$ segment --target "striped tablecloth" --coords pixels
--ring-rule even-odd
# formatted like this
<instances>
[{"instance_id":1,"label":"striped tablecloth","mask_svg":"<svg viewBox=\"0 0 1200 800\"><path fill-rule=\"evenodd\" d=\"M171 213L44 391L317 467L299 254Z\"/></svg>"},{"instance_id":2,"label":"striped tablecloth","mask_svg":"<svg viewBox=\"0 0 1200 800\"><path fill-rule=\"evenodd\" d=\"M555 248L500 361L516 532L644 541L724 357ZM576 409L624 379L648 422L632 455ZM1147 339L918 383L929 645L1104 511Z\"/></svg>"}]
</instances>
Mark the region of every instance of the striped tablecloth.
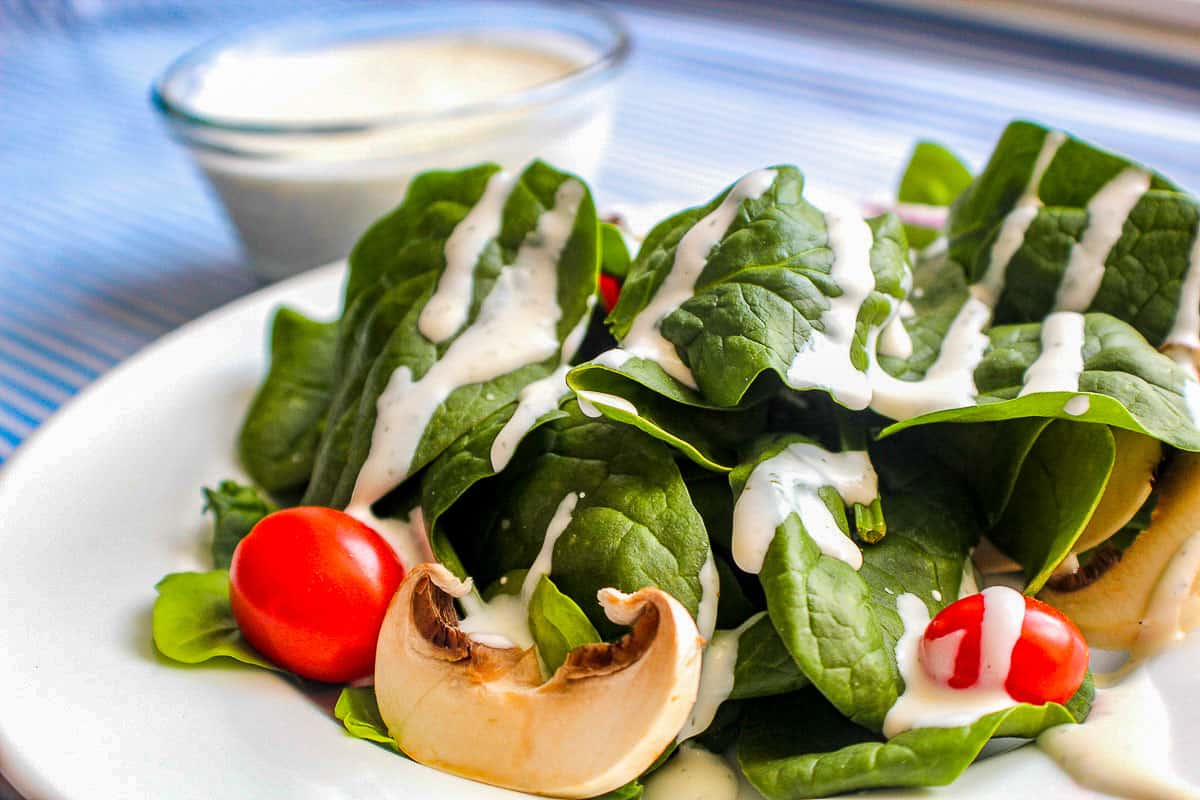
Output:
<instances>
[{"instance_id":1,"label":"striped tablecloth","mask_svg":"<svg viewBox=\"0 0 1200 800\"><path fill-rule=\"evenodd\" d=\"M1140 158L1193 189L1200 187L1200 68L1155 57L1080 45L1046 35L1021 34L871 3L668 1L617 4L636 34L636 53L628 70L612 147L597 188L600 201L702 200L746 170L777 161L797 163L814 184L865 197L888 191L914 138L937 137L979 164L1006 120L1020 116L1053 123ZM212 34L297 8L298 3L219 0L192 3L25 0L0 0L0 462L67 398L137 349L190 319L256 287L220 211L179 149L168 140L147 103L147 86L159 70L182 50Z\"/></svg>"}]
</instances>

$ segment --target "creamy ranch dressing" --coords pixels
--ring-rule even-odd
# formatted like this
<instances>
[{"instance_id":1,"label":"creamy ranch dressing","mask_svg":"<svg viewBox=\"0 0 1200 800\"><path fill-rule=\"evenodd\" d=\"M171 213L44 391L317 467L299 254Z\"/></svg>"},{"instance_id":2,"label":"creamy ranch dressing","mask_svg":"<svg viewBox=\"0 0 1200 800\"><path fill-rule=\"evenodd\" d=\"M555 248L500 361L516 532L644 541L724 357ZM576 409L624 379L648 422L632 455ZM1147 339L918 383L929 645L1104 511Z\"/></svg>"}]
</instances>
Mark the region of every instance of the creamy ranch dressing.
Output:
<instances>
[{"instance_id":1,"label":"creamy ranch dressing","mask_svg":"<svg viewBox=\"0 0 1200 800\"><path fill-rule=\"evenodd\" d=\"M344 512L377 532L387 541L400 559L406 570L418 564L432 562L436 560L429 542L424 523L422 509L418 506L411 510L407 521L393 518L384 519L375 516L369 505L350 505Z\"/></svg>"},{"instance_id":2,"label":"creamy ranch dressing","mask_svg":"<svg viewBox=\"0 0 1200 800\"><path fill-rule=\"evenodd\" d=\"M862 218L853 212L834 210L825 213L829 247L833 255L830 277L842 291L840 296L828 298L829 308L823 312L819 320L821 328L812 327L805 348L797 353L788 369L787 382L794 389L820 388L828 390L837 402L853 410L865 409L870 402L872 393L868 375L854 366L851 360L851 346L854 339L858 314L861 306L875 286L875 278L870 266L870 254L873 238L870 228Z\"/></svg>"},{"instance_id":3,"label":"creamy ranch dressing","mask_svg":"<svg viewBox=\"0 0 1200 800\"><path fill-rule=\"evenodd\" d=\"M1085 335L1083 315L1077 312L1059 311L1050 314L1043 322L1041 332L1041 354L1025 372L1019 396L1040 392L1077 391L1084 364L1082 351Z\"/></svg>"},{"instance_id":4,"label":"creamy ranch dressing","mask_svg":"<svg viewBox=\"0 0 1200 800\"><path fill-rule=\"evenodd\" d=\"M1023 242L1029 226L1042 205L1038 192L1044 175L1067 136L1059 131L1049 131L1044 139L1025 189L1003 221L989 254L989 264L982 279L970 287L970 293L953 320L934 362L920 381L903 381L892 377L872 360L871 375L874 393L870 408L894 419L902 420L941 410L972 405L978 393L973 376L990 343L986 333L1005 285L1008 266ZM874 352L876 344L872 340L869 351Z\"/></svg>"},{"instance_id":5,"label":"creamy ranch dressing","mask_svg":"<svg viewBox=\"0 0 1200 800\"><path fill-rule=\"evenodd\" d=\"M513 263L502 270L473 324L464 330L420 379L414 381L409 367L397 368L377 402L377 414L369 454L357 478L351 505L372 504L407 478L418 445L435 412L455 389L492 380L527 365L543 361L561 350L556 331L562 313L557 301L557 262L572 232L576 213L585 193L582 184L570 178L558 188L554 207L541 215L536 228L521 246Z\"/></svg>"},{"instance_id":6,"label":"creamy ranch dressing","mask_svg":"<svg viewBox=\"0 0 1200 800\"><path fill-rule=\"evenodd\" d=\"M701 677L697 699L687 722L676 738L679 743L703 733L712 723L721 704L727 700L734 687L740 640L741 636L764 616L766 612L759 612L751 617L736 629L716 631L708 642L703 655Z\"/></svg>"},{"instance_id":7,"label":"creamy ranch dressing","mask_svg":"<svg viewBox=\"0 0 1200 800\"><path fill-rule=\"evenodd\" d=\"M974 369L983 358L990 341L984 332L991 320L992 308L970 294L951 323L937 356L921 380L909 381L894 378L871 358L870 375L874 392L870 406L874 411L894 419L902 420L932 412L972 405L978 393L974 381ZM877 334L873 332L869 340L869 352L874 351Z\"/></svg>"},{"instance_id":8,"label":"creamy ranch dressing","mask_svg":"<svg viewBox=\"0 0 1200 800\"><path fill-rule=\"evenodd\" d=\"M738 775L724 757L686 742L667 764L652 773L647 780L645 786L644 800L735 800L739 797L740 783Z\"/></svg>"},{"instance_id":9,"label":"creamy ranch dressing","mask_svg":"<svg viewBox=\"0 0 1200 800\"><path fill-rule=\"evenodd\" d=\"M1137 663L1176 643L1184 637L1186 632L1200 623L1200 598L1193 592L1200 574L1200 533L1195 533L1183 542L1156 583L1146 610L1141 620L1138 635L1130 652L1130 662Z\"/></svg>"},{"instance_id":10,"label":"creamy ranch dressing","mask_svg":"<svg viewBox=\"0 0 1200 800\"><path fill-rule=\"evenodd\" d=\"M1064 412L1073 416L1079 416L1087 413L1090 409L1090 398L1085 395L1078 395L1068 400L1064 405Z\"/></svg>"},{"instance_id":11,"label":"creamy ranch dressing","mask_svg":"<svg viewBox=\"0 0 1200 800\"><path fill-rule=\"evenodd\" d=\"M1042 205L1039 194L1040 184L1054 157L1067 138L1063 132L1055 130L1048 132L1037 157L1025 190L1004 220L990 251L988 267L983 278L974 290L989 306L994 307L1003 291L1006 283L1006 272L1010 262L1022 245L1029 227Z\"/></svg>"},{"instance_id":12,"label":"creamy ranch dressing","mask_svg":"<svg viewBox=\"0 0 1200 800\"><path fill-rule=\"evenodd\" d=\"M638 411L635 405L623 397L606 393L583 390L578 390L576 396L581 412L586 416L592 418L599 418L603 414L596 406L603 406L638 417Z\"/></svg>"},{"instance_id":13,"label":"creamy ranch dressing","mask_svg":"<svg viewBox=\"0 0 1200 800\"><path fill-rule=\"evenodd\" d=\"M794 442L776 455L758 464L752 472L735 505L733 519L732 552L738 567L752 575L760 572L767 551L778 527L793 513L798 513L806 531L824 554L842 561L859 570L862 564L862 552L838 526L833 515L817 492L824 487L832 487L846 503L869 505L878 497L877 476L867 453L862 451L832 453L812 444Z\"/></svg>"},{"instance_id":14,"label":"creamy ranch dressing","mask_svg":"<svg viewBox=\"0 0 1200 800\"><path fill-rule=\"evenodd\" d=\"M878 343L878 352L883 355L905 359L911 357L913 350L912 340L903 322L904 313L902 304L900 314L893 316L889 322L885 325L880 335Z\"/></svg>"},{"instance_id":15,"label":"creamy ranch dressing","mask_svg":"<svg viewBox=\"0 0 1200 800\"><path fill-rule=\"evenodd\" d=\"M501 171L490 178L480 199L461 222L456 226L447 240L444 249L446 265L438 280L436 289L420 313L417 327L421 334L434 343L440 343L456 333L466 321L469 312L474 281L474 270L486 245L499 235L503 216L503 208L516 182L515 175Z\"/></svg>"},{"instance_id":16,"label":"creamy ranch dressing","mask_svg":"<svg viewBox=\"0 0 1200 800\"><path fill-rule=\"evenodd\" d=\"M711 547L698 576L701 584L701 597L698 607L696 621L699 634L706 640L711 639L715 632L720 593L720 579Z\"/></svg>"},{"instance_id":17,"label":"creamy ranch dressing","mask_svg":"<svg viewBox=\"0 0 1200 800\"><path fill-rule=\"evenodd\" d=\"M1188 414L1193 423L1200 424L1200 374L1197 370L1195 355L1191 350L1176 346L1166 346L1165 352L1176 364L1180 366L1185 374L1185 380L1181 389Z\"/></svg>"},{"instance_id":18,"label":"creamy ranch dressing","mask_svg":"<svg viewBox=\"0 0 1200 800\"><path fill-rule=\"evenodd\" d=\"M566 383L566 375L570 368L570 359L575 355L586 334L595 300L592 296L578 325L564 341L560 354L560 365L550 375L526 385L518 394L518 405L511 417L494 439L490 454L492 469L499 473L507 466L520 442L542 416L556 409L564 398L571 393Z\"/></svg>"},{"instance_id":19,"label":"creamy ranch dressing","mask_svg":"<svg viewBox=\"0 0 1200 800\"><path fill-rule=\"evenodd\" d=\"M1103 279L1107 256L1122 235L1126 219L1150 186L1151 176L1143 170L1130 168L1121 172L1096 192L1087 204L1088 222L1082 235L1072 248L1066 269L1056 295L1055 310L1084 312L1092 303Z\"/></svg>"},{"instance_id":20,"label":"creamy ranch dressing","mask_svg":"<svg viewBox=\"0 0 1200 800\"><path fill-rule=\"evenodd\" d=\"M1048 754L1077 782L1090 789L1136 800L1198 800L1200 791L1176 777L1170 763L1171 741L1169 713L1161 695L1143 668L1133 673L1118 687L1098 690L1090 715L1083 724L1056 726L1042 733L1037 742L1040 749Z\"/></svg>"},{"instance_id":21,"label":"creamy ranch dressing","mask_svg":"<svg viewBox=\"0 0 1200 800\"><path fill-rule=\"evenodd\" d=\"M734 185L716 209L697 222L679 241L672 266L652 299L634 320L623 342L624 349L635 356L655 361L672 377L691 388L697 388L691 372L679 357L673 344L664 338L659 329L660 322L695 293L695 286L712 250L721 240L734 220L743 201L761 197L773 184L776 174L773 170L758 170L745 176Z\"/></svg>"},{"instance_id":22,"label":"creamy ranch dressing","mask_svg":"<svg viewBox=\"0 0 1200 800\"><path fill-rule=\"evenodd\" d=\"M1173 346L1196 350L1200 349L1200 225L1198 225L1189 256L1189 265L1181 288L1179 304L1172 327L1165 340L1164 346Z\"/></svg>"},{"instance_id":23,"label":"creamy ranch dressing","mask_svg":"<svg viewBox=\"0 0 1200 800\"><path fill-rule=\"evenodd\" d=\"M631 353L624 349L618 347L607 350L592 359L589 363L605 367L616 370L619 369L633 357Z\"/></svg>"},{"instance_id":24,"label":"creamy ranch dressing","mask_svg":"<svg viewBox=\"0 0 1200 800\"><path fill-rule=\"evenodd\" d=\"M981 659L979 677L971 688L954 690L943 682L953 670L953 662L964 632L960 631L935 641L929 652L933 675L927 672L920 659L921 641L931 618L924 602L914 594L906 593L897 597L897 608L905 629L896 646L897 664L905 685L904 691L885 717L883 732L889 739L907 730L928 727L952 727L968 725L991 713L1013 706L1016 702L1005 689L1013 649L1019 637L1025 614L1025 601L1020 593L1005 587L994 587L983 590L984 606L981 637Z\"/></svg>"},{"instance_id":25,"label":"creamy ranch dressing","mask_svg":"<svg viewBox=\"0 0 1200 800\"><path fill-rule=\"evenodd\" d=\"M541 577L550 575L555 544L570 524L580 496L573 492L567 494L560 502L548 525L540 550L527 572L518 595L499 594L486 604L472 594L461 599L466 614L458 626L477 641L496 647L514 646L525 649L533 646L534 640L528 624L529 604Z\"/></svg>"},{"instance_id":26,"label":"creamy ranch dressing","mask_svg":"<svg viewBox=\"0 0 1200 800\"><path fill-rule=\"evenodd\" d=\"M224 53L197 77L195 93L188 98L189 110L201 115L252 123L304 122L315 123L377 118L393 114L429 114L518 92L561 77L578 68L579 60L557 49L488 38L445 34L391 38L294 53L245 49Z\"/></svg>"}]
</instances>

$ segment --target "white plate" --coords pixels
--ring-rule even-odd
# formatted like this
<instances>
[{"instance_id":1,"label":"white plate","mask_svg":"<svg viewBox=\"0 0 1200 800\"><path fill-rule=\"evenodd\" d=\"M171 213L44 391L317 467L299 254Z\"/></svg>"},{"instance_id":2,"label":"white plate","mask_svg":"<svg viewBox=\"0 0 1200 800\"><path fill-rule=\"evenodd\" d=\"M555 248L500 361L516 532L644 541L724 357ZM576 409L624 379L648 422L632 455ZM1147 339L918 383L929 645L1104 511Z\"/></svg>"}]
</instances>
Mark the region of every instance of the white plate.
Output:
<instances>
[{"instance_id":1,"label":"white plate","mask_svg":"<svg viewBox=\"0 0 1200 800\"><path fill-rule=\"evenodd\" d=\"M185 326L105 376L39 429L0 473L0 770L30 798L215 798L510 798L520 796L435 772L346 735L326 711L284 680L263 671L227 665L184 668L157 658L151 642L150 615L156 581L170 571L207 568L200 487L240 473L233 458L233 442L241 416L263 371L265 327L271 310L283 302L323 317L336 313L343 267L334 264L271 287ZM944 794L957 797L1094 797L1080 790L1035 749L1029 747L981 762ZM1193 743L1200 738L1200 692L1195 690L1200 636L1155 665L1156 678L1174 702L1175 741ZM1181 773L1200 782L1200 760L1179 758Z\"/></svg>"}]
</instances>

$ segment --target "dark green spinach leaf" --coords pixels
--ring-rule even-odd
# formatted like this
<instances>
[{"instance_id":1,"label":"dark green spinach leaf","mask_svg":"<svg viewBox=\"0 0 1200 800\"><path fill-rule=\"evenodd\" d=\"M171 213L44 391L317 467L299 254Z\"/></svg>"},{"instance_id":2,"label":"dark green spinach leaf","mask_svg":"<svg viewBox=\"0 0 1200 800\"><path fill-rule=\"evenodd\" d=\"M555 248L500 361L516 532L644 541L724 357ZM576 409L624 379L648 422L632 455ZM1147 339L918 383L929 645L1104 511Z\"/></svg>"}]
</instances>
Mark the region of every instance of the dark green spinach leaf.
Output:
<instances>
[{"instance_id":1,"label":"dark green spinach leaf","mask_svg":"<svg viewBox=\"0 0 1200 800\"><path fill-rule=\"evenodd\" d=\"M228 569L237 545L261 519L277 509L275 505L261 496L253 487L227 480L221 482L216 490L204 488L205 505L204 510L213 514L214 520L211 550L214 566L219 569Z\"/></svg>"}]
</instances>

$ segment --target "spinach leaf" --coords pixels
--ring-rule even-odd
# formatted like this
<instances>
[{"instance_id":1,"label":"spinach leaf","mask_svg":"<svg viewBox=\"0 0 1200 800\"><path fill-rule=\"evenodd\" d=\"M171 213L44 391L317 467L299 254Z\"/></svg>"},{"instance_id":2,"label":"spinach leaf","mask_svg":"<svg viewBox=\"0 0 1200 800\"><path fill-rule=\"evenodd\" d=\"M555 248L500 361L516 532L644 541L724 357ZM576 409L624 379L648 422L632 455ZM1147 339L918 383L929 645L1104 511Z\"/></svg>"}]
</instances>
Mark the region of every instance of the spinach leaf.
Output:
<instances>
[{"instance_id":1,"label":"spinach leaf","mask_svg":"<svg viewBox=\"0 0 1200 800\"><path fill-rule=\"evenodd\" d=\"M1024 462L1010 502L989 537L997 547L1022 565L1027 581L1025 592L1032 595L1039 591L1062 560L1067 557L1087 525L1104 492L1115 461L1116 451L1112 434L1106 426L1057 420L1046 428Z\"/></svg>"},{"instance_id":2,"label":"spinach leaf","mask_svg":"<svg viewBox=\"0 0 1200 800\"><path fill-rule=\"evenodd\" d=\"M675 448L697 465L712 471L729 472L737 462L737 449L748 437L756 435L765 429L767 406L763 403L748 404L734 409L716 410L686 402L658 391L620 371L599 364L583 364L568 373L567 382L579 397L588 398L599 394L621 398L631 409L619 404L595 402L594 407L606 417L635 427ZM651 362L639 360L642 371Z\"/></svg>"},{"instance_id":3,"label":"spinach leaf","mask_svg":"<svg viewBox=\"0 0 1200 800\"><path fill-rule=\"evenodd\" d=\"M580 495L572 519L554 547L551 575L557 588L577 603L603 636L617 632L595 600L597 590L610 585L628 593L652 584L670 593L695 615L702 595L700 572L709 556L708 537L669 449L634 428L603 419L587 418L572 404L566 417L547 423L532 434L509 468L456 506L444 525L470 572L483 586L506 572L531 565L542 546L549 522L563 498L572 491ZM482 521L479 509L490 510Z\"/></svg>"},{"instance_id":4,"label":"spinach leaf","mask_svg":"<svg viewBox=\"0 0 1200 800\"><path fill-rule=\"evenodd\" d=\"M738 406L761 374L773 373L785 381L797 354L812 347L825 330L823 315L846 290L830 275L834 262L825 215L802 198L803 177L793 166L774 167L774 181L760 196L742 200L718 244L708 253L691 297L665 316L657 327L692 371L702 402L722 407ZM681 241L692 228L723 204L729 189L706 206L687 210L658 224L647 237L631 267L620 300L608 319L615 335L624 342L639 315L646 311L673 269ZM890 298L901 299L907 276L907 246L900 223L890 216L871 221L871 266L875 284L854 316L854 335L846 356L857 370L865 370L867 331L882 324L890 309ZM699 402L683 385L642 357L612 368L649 388L685 403Z\"/></svg>"},{"instance_id":5,"label":"spinach leaf","mask_svg":"<svg viewBox=\"0 0 1200 800\"><path fill-rule=\"evenodd\" d=\"M562 665L570 651L582 645L601 641L599 634L578 605L570 598L560 592L548 576L542 576L530 599L528 614L529 626L539 655L547 673L552 674Z\"/></svg>"},{"instance_id":6,"label":"spinach leaf","mask_svg":"<svg viewBox=\"0 0 1200 800\"><path fill-rule=\"evenodd\" d=\"M777 530L759 576L765 591L771 621L801 671L841 712L858 723L876 729L882 726L884 717L900 693L901 683L893 653L886 641L866 583L851 566L842 561L824 555L808 535L798 515L793 513Z\"/></svg>"},{"instance_id":7,"label":"spinach leaf","mask_svg":"<svg viewBox=\"0 0 1200 800\"><path fill-rule=\"evenodd\" d=\"M624 786L606 793L593 799L595 800L640 800L644 794L644 786L637 781L633 781Z\"/></svg>"},{"instance_id":8,"label":"spinach leaf","mask_svg":"<svg viewBox=\"0 0 1200 800\"><path fill-rule=\"evenodd\" d=\"M250 477L269 492L280 493L302 489L309 480L331 395L335 365L334 358L338 332L337 323L316 322L287 307L280 307L275 314L270 335L270 368L247 413L238 438L239 458Z\"/></svg>"},{"instance_id":9,"label":"spinach leaf","mask_svg":"<svg viewBox=\"0 0 1200 800\"><path fill-rule=\"evenodd\" d=\"M714 557L720 584L720 594L716 624L718 628L730 629L738 626L763 608L761 597L749 593L739 577L739 571L733 566L725 555L714 548Z\"/></svg>"},{"instance_id":10,"label":"spinach leaf","mask_svg":"<svg viewBox=\"0 0 1200 800\"><path fill-rule=\"evenodd\" d=\"M900 182L897 196L898 202L947 207L970 185L972 178L970 171L954 153L935 142L923 140L916 143ZM926 247L937 238L937 231L906 223L904 227L909 244L917 248Z\"/></svg>"},{"instance_id":11,"label":"spinach leaf","mask_svg":"<svg viewBox=\"0 0 1200 800\"><path fill-rule=\"evenodd\" d=\"M390 735L379 711L373 687L347 687L342 689L334 709L335 717L342 722L347 732L352 736L382 745L395 752L400 753L398 745Z\"/></svg>"},{"instance_id":12,"label":"spinach leaf","mask_svg":"<svg viewBox=\"0 0 1200 800\"><path fill-rule=\"evenodd\" d=\"M842 714L866 727L877 731L902 688L894 648L904 629L896 607L896 597L908 591L919 596L934 613L957 597L966 555L981 535L967 486L955 474L922 450L909 438L882 442L872 448L872 461L879 475L882 506L887 513L888 535L877 543L863 545L861 570L821 553L795 512L777 529L760 573L771 621L800 671ZM769 457L777 445L759 446L759 458ZM741 468L733 474L735 489L744 473Z\"/></svg>"},{"instance_id":13,"label":"spinach leaf","mask_svg":"<svg viewBox=\"0 0 1200 800\"><path fill-rule=\"evenodd\" d=\"M797 666L768 616L764 614L741 633L738 643L738 650L734 673L734 685L728 700L738 700L785 694L795 691L808 685L809 681Z\"/></svg>"},{"instance_id":14,"label":"spinach leaf","mask_svg":"<svg viewBox=\"0 0 1200 800\"><path fill-rule=\"evenodd\" d=\"M1087 205L1118 174L1135 169L1144 174L1147 187L1125 219L1118 239L1104 256L1104 276L1085 311L1108 313L1129 323L1154 346L1162 344L1175 318L1194 243L1200 232L1200 205L1165 179L1124 159L1078 139L1065 137L1056 150L1036 190L1041 209L1037 209L1017 250L1004 266L1005 288L994 311L997 324L1039 321L1055 308L1056 299L1074 249L1093 220ZM1003 221L1024 191L1050 132L1039 126L1017 121L1005 130L986 168L955 205L948 224L950 258L965 267L968 280L979 281L991 266L992 250Z\"/></svg>"},{"instance_id":15,"label":"spinach leaf","mask_svg":"<svg viewBox=\"0 0 1200 800\"><path fill-rule=\"evenodd\" d=\"M229 575L226 570L218 569L204 573L175 573L167 575L155 586L158 596L153 606L152 623L154 643L158 651L169 659L188 664L194 664L220 657L230 658L250 665L272 670L280 670L255 651L243 637L232 614L229 598Z\"/></svg>"},{"instance_id":16,"label":"spinach leaf","mask_svg":"<svg viewBox=\"0 0 1200 800\"><path fill-rule=\"evenodd\" d=\"M950 255L953 260L966 266L973 280L982 275L986 268L988 241L1004 217L1008 215L1026 189L1050 131L1041 125L1017 120L1006 127L981 173L955 202L948 224ZM1036 190L1038 198L1046 208L1083 208L1097 191L1122 171L1135 165L1127 159L1068 135L1057 149ZM1150 189L1161 191L1173 191L1177 188L1159 175L1151 175Z\"/></svg>"},{"instance_id":17,"label":"spinach leaf","mask_svg":"<svg viewBox=\"0 0 1200 800\"><path fill-rule=\"evenodd\" d=\"M347 505L371 448L378 399L398 370L406 368L415 383L446 357L460 337L472 330L492 290L505 286L502 274L511 269L522 247L539 245L538 222L556 204L568 180L579 187L579 203L563 248L554 265L557 278L556 297L561 313L554 330L560 346L589 312L596 283L599 256L598 223L590 194L576 179L536 161L515 180L504 204L498 235L483 247L474 271L467 320L458 332L439 344L428 340L418 329L420 315L446 268L445 245L455 228L479 202L498 166L487 165L457 172L427 172L414 179L401 207L371 227L352 252L344 313L339 326L334 391L305 502L336 507ZM560 352L492 378L454 388L432 413L408 464L398 468L398 480L415 474L465 434L514 401L525 386L550 374L559 365ZM529 347L529 342L508 341L503 347Z\"/></svg>"},{"instance_id":18,"label":"spinach leaf","mask_svg":"<svg viewBox=\"0 0 1200 800\"><path fill-rule=\"evenodd\" d=\"M738 762L749 781L769 800L790 800L821 797L869 788L937 786L952 783L978 755L988 740L994 737L1033 738L1051 726L1081 722L1091 701L1092 688L1088 681L1072 701L1073 709L1055 704L1036 706L1022 704L985 716L973 724L961 727L912 729L887 741L846 719L817 692L810 690L748 704L738 749Z\"/></svg>"},{"instance_id":19,"label":"spinach leaf","mask_svg":"<svg viewBox=\"0 0 1200 800\"><path fill-rule=\"evenodd\" d=\"M1047 418L1032 417L989 423L940 424L915 429L914 433L927 439L929 452L937 457L949 468L962 474L979 503L985 526L989 530L996 525L1013 496L1025 461L1044 430L1054 420Z\"/></svg>"},{"instance_id":20,"label":"spinach leaf","mask_svg":"<svg viewBox=\"0 0 1200 800\"><path fill-rule=\"evenodd\" d=\"M1193 415L1200 416L1200 385L1171 358L1155 350L1132 326L1108 314L1091 313L1084 315L1083 367L1078 392L1041 392L1020 396L1024 374L1041 352L1041 325L1033 323L995 327L989 332L990 346L973 375L979 393L977 405L931 413L898 422L881 432L885 436L915 426L944 421L975 422L1042 417L1103 424L1151 436L1181 450L1200 451L1200 433ZM1079 395L1087 396L1087 407L1078 414L1070 414L1066 403Z\"/></svg>"},{"instance_id":21,"label":"spinach leaf","mask_svg":"<svg viewBox=\"0 0 1200 800\"><path fill-rule=\"evenodd\" d=\"M431 529L435 528L442 515L476 483L496 474L492 458L493 445L497 437L510 420L516 407L515 402L495 412L453 443L424 470L420 479L420 495L425 524ZM534 421L528 433L552 421L566 416L566 412L556 408Z\"/></svg>"},{"instance_id":22,"label":"spinach leaf","mask_svg":"<svg viewBox=\"0 0 1200 800\"><path fill-rule=\"evenodd\" d=\"M204 510L212 512L214 520L211 550L214 566L219 569L228 569L237 545L261 519L277 509L275 505L262 497L253 487L240 484L230 479L220 482L216 490L204 488L205 505Z\"/></svg>"},{"instance_id":23,"label":"spinach leaf","mask_svg":"<svg viewBox=\"0 0 1200 800\"><path fill-rule=\"evenodd\" d=\"M626 241L619 227L609 222L601 222L600 227L601 253L601 272L622 279L626 277L632 260Z\"/></svg>"}]
</instances>

